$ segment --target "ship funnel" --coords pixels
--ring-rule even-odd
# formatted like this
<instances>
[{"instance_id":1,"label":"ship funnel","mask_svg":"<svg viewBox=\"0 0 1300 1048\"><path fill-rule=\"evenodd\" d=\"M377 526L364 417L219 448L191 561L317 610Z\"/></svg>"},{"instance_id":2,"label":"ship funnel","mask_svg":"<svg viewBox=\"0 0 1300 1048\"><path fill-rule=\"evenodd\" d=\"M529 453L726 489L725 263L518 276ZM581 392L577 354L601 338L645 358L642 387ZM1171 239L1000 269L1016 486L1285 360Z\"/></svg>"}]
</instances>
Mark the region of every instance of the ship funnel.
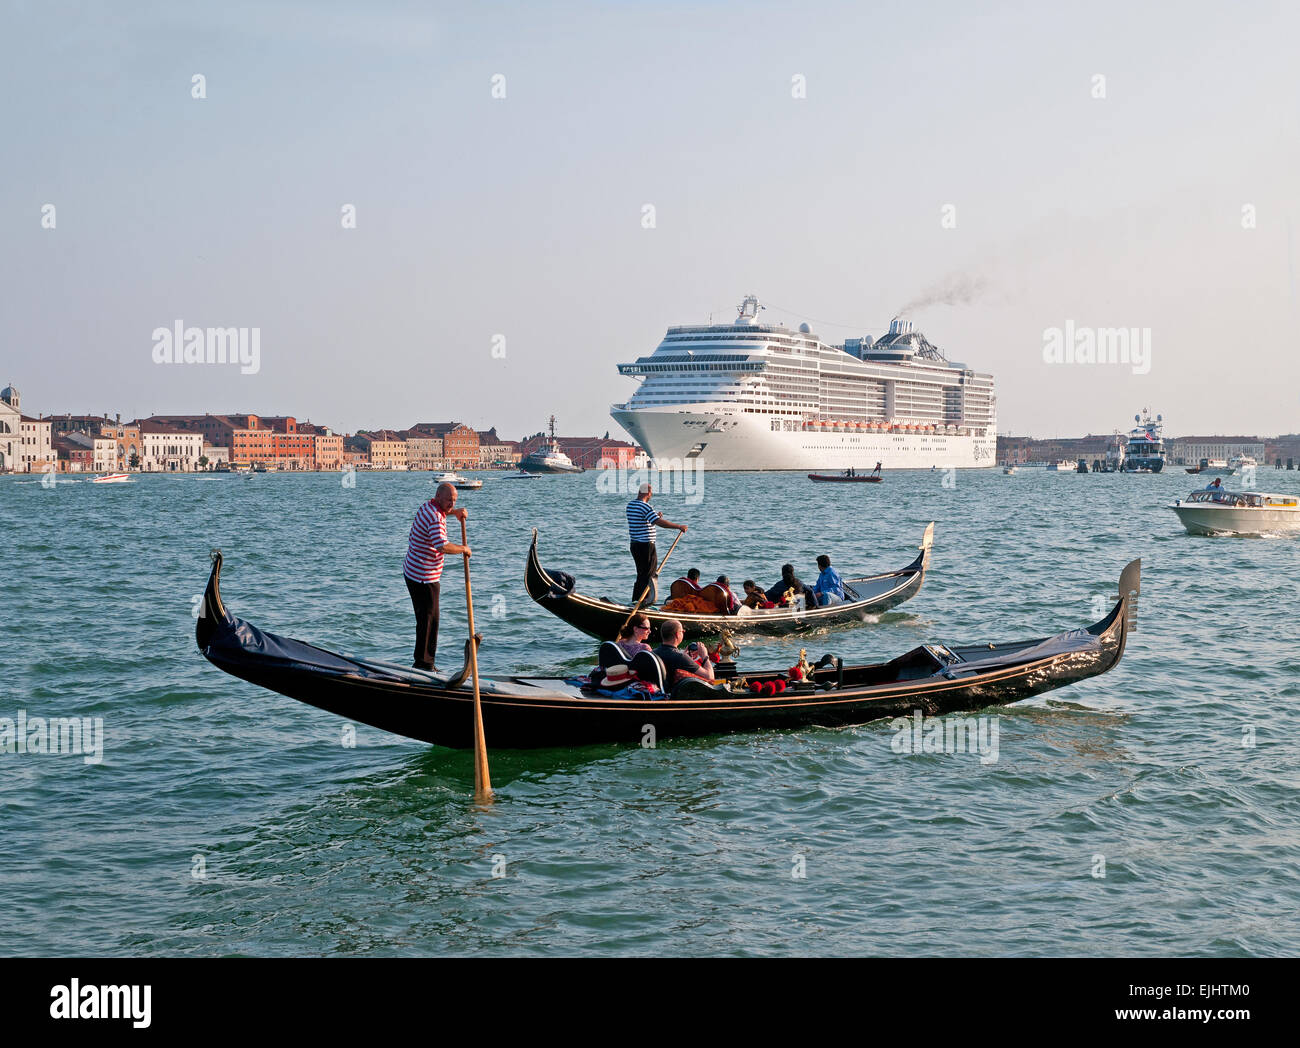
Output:
<instances>
[{"instance_id":1,"label":"ship funnel","mask_svg":"<svg viewBox=\"0 0 1300 1048\"><path fill-rule=\"evenodd\" d=\"M910 334L913 330L913 326L912 321L896 317L890 321L889 334Z\"/></svg>"}]
</instances>

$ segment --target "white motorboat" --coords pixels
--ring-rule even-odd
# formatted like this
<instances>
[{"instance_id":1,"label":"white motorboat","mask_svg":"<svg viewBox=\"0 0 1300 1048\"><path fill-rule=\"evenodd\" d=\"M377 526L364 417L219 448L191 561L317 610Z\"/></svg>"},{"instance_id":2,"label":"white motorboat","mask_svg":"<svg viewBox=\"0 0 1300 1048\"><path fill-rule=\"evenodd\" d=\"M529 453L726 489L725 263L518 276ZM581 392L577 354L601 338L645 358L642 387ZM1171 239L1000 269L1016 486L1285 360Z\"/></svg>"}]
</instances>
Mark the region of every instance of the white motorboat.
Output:
<instances>
[{"instance_id":1,"label":"white motorboat","mask_svg":"<svg viewBox=\"0 0 1300 1048\"><path fill-rule=\"evenodd\" d=\"M1207 489L1193 492L1184 498L1175 501L1170 507L1178 516L1188 533L1196 535L1233 535L1252 536L1300 533L1300 500L1294 495L1258 492L1235 492L1224 489Z\"/></svg>"},{"instance_id":2,"label":"white motorboat","mask_svg":"<svg viewBox=\"0 0 1300 1048\"><path fill-rule=\"evenodd\" d=\"M1049 463L1045 470L1049 472L1062 472L1071 473L1075 472L1076 464L1069 460L1062 460L1055 463Z\"/></svg>"},{"instance_id":3,"label":"white motorboat","mask_svg":"<svg viewBox=\"0 0 1300 1048\"><path fill-rule=\"evenodd\" d=\"M1003 471L1004 475L1015 475L1017 472L1017 467L1009 464L1003 467Z\"/></svg>"},{"instance_id":4,"label":"white motorboat","mask_svg":"<svg viewBox=\"0 0 1300 1048\"><path fill-rule=\"evenodd\" d=\"M93 478L93 483L97 484L118 483L130 483L132 478L126 473L111 473Z\"/></svg>"},{"instance_id":5,"label":"white motorboat","mask_svg":"<svg viewBox=\"0 0 1300 1048\"><path fill-rule=\"evenodd\" d=\"M1236 455L1228 458L1226 473L1228 475L1234 475L1240 473L1244 473L1248 470L1253 470L1257 469L1258 463L1254 457L1245 455Z\"/></svg>"},{"instance_id":6,"label":"white motorboat","mask_svg":"<svg viewBox=\"0 0 1300 1048\"><path fill-rule=\"evenodd\" d=\"M436 486L445 483L451 483L459 490L477 490L482 488L484 482L480 479L473 479L465 477L455 472L445 472L436 474L431 480Z\"/></svg>"}]
</instances>

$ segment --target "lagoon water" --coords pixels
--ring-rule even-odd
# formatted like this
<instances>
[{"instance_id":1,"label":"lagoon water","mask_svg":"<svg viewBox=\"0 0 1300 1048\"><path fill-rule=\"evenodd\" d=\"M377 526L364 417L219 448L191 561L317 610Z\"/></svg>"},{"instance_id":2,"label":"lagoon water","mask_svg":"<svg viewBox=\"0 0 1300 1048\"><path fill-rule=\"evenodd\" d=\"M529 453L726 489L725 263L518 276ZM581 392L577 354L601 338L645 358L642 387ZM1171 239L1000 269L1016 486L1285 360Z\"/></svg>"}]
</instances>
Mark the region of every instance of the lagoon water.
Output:
<instances>
[{"instance_id":1,"label":"lagoon water","mask_svg":"<svg viewBox=\"0 0 1300 1048\"><path fill-rule=\"evenodd\" d=\"M920 643L1021 639L1094 621L1128 559L1144 559L1138 630L1112 673L997 711L998 760L962 753L897 753L890 724L538 752L491 752L495 804L473 807L471 757L359 727L348 747L343 720L219 673L195 651L193 608L208 573L210 546L226 553L223 592L230 610L264 628L349 652L409 662L412 625L400 568L412 512L433 491L428 474L359 474L351 489L337 475L145 476L121 486L0 477L0 670L7 685L0 717L102 717L105 749L99 764L71 754L0 753L0 803L7 840L0 866L4 955L652 955L1294 955L1300 948L1300 681L1295 607L1300 541L1189 537L1164 505L1196 484L1180 470L1159 477L991 472L888 474L883 485L813 486L800 475L706 474L701 500L657 495L658 508L692 526L669 566L772 583L787 559L810 581L822 551L846 574L892 569L910 561L926 521L937 521L932 571L917 598L863 627L746 644L740 668L793 664L800 649L884 660ZM467 493L483 673L583 671L595 645L526 599L521 574L532 525L541 526L543 562L574 574L582 591L628 599L632 578L621 495L599 493L596 474L521 482L490 474L482 491ZM464 636L463 571L455 564L444 573L441 665L454 664ZM1262 489L1300 492L1300 474L1260 470Z\"/></svg>"}]
</instances>

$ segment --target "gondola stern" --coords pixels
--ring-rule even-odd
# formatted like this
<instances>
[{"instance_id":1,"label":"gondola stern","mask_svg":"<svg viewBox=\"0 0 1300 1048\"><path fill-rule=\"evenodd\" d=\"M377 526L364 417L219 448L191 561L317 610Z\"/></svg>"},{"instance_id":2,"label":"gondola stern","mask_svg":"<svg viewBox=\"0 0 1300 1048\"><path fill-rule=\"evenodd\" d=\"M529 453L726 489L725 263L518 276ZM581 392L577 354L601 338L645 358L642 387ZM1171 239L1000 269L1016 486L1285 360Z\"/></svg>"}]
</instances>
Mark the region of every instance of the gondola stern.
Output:
<instances>
[{"instance_id":1,"label":"gondola stern","mask_svg":"<svg viewBox=\"0 0 1300 1048\"><path fill-rule=\"evenodd\" d=\"M212 565L209 578L203 595L195 630L196 640L199 650L206 652L215 633L221 628L228 628L233 625L234 619L225 607L220 594L220 575L224 557L220 549L213 549L210 554Z\"/></svg>"},{"instance_id":2,"label":"gondola stern","mask_svg":"<svg viewBox=\"0 0 1300 1048\"><path fill-rule=\"evenodd\" d=\"M539 529L535 527L532 530L532 537L526 562L525 583L528 594L536 602L540 602L543 597L552 590L553 580L541 565L538 553L538 541Z\"/></svg>"},{"instance_id":3,"label":"gondola stern","mask_svg":"<svg viewBox=\"0 0 1300 1048\"><path fill-rule=\"evenodd\" d=\"M1121 574L1119 581L1117 599L1109 614L1089 628L1089 632L1099 636L1121 633L1121 642L1124 634L1137 631L1137 599L1141 591L1141 559L1137 558L1126 565Z\"/></svg>"}]
</instances>

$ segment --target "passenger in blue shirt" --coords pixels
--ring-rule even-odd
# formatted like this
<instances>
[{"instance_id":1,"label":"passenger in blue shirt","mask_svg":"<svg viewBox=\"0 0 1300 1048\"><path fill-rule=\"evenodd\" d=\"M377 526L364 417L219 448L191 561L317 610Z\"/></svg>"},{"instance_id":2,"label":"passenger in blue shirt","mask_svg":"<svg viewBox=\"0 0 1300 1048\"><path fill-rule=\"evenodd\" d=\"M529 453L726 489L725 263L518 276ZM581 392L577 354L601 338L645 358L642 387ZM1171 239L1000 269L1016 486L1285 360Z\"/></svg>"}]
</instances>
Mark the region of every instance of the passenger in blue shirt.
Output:
<instances>
[{"instance_id":1,"label":"passenger in blue shirt","mask_svg":"<svg viewBox=\"0 0 1300 1048\"><path fill-rule=\"evenodd\" d=\"M817 564L820 570L820 575L813 589L816 594L820 607L845 602L845 593L842 578L831 565L830 558L824 554L817 558Z\"/></svg>"}]
</instances>

